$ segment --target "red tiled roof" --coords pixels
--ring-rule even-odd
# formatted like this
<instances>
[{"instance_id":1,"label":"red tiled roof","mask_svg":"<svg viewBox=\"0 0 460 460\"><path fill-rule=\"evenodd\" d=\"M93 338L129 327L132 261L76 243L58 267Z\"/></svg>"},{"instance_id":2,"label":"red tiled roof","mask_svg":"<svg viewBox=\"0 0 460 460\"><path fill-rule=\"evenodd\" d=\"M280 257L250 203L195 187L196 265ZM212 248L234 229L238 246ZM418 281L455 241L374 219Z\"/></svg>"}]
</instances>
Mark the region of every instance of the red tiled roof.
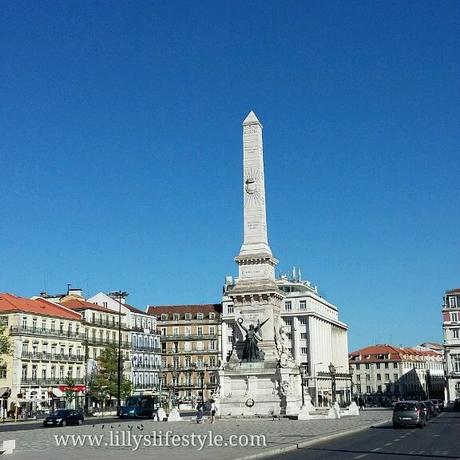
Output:
<instances>
[{"instance_id":1,"label":"red tiled roof","mask_svg":"<svg viewBox=\"0 0 460 460\"><path fill-rule=\"evenodd\" d=\"M360 358L356 361L367 363L381 361L401 361L404 359L411 359L425 357L442 357L441 353L430 350L418 350L411 348L401 348L386 344L381 344L370 346L349 353L349 358L351 362L354 362L356 357ZM379 358L379 355L389 356L386 358Z\"/></svg>"},{"instance_id":2,"label":"red tiled roof","mask_svg":"<svg viewBox=\"0 0 460 460\"><path fill-rule=\"evenodd\" d=\"M73 310L79 311L91 309L90 310L100 311L105 313L118 314L118 313L105 307L89 302L85 301L85 300L73 297L71 297L62 299L59 303L64 306ZM124 315L124 313L121 314Z\"/></svg>"},{"instance_id":3,"label":"red tiled roof","mask_svg":"<svg viewBox=\"0 0 460 460\"><path fill-rule=\"evenodd\" d=\"M82 318L80 314L70 310L65 307L41 298L31 299L20 297L7 293L0 293L0 313L18 312L29 313L46 316L56 317L74 320L81 320Z\"/></svg>"},{"instance_id":4,"label":"red tiled roof","mask_svg":"<svg viewBox=\"0 0 460 460\"><path fill-rule=\"evenodd\" d=\"M146 314L146 311L143 311L135 307L125 303L124 306L130 310L131 312L141 314Z\"/></svg>"},{"instance_id":5,"label":"red tiled roof","mask_svg":"<svg viewBox=\"0 0 460 460\"><path fill-rule=\"evenodd\" d=\"M220 313L222 310L222 304L195 304L193 305L165 305L159 306L149 305L147 309L147 314L155 316L161 315L163 313L178 313L182 314L187 313L206 313L213 312Z\"/></svg>"}]
</instances>

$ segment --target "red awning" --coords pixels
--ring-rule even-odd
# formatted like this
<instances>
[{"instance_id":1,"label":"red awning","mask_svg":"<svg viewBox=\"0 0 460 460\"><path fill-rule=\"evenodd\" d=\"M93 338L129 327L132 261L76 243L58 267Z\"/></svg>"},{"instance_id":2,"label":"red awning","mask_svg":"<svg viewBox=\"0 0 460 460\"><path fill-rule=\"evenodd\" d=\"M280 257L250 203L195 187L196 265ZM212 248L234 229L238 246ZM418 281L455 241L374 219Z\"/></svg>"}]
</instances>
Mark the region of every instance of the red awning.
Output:
<instances>
[{"instance_id":1,"label":"red awning","mask_svg":"<svg viewBox=\"0 0 460 460\"><path fill-rule=\"evenodd\" d=\"M78 392L85 392L86 390L86 386L81 384L79 384L72 387L65 385L59 385L58 388L63 392L69 391Z\"/></svg>"}]
</instances>

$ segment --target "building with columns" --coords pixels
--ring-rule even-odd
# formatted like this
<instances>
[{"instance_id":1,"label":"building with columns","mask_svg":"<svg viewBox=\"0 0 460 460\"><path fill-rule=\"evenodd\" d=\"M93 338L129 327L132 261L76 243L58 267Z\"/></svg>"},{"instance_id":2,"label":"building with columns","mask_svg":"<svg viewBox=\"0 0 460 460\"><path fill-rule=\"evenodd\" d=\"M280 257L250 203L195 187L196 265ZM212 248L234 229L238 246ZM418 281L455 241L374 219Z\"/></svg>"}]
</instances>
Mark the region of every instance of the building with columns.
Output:
<instances>
[{"instance_id":1,"label":"building with columns","mask_svg":"<svg viewBox=\"0 0 460 460\"><path fill-rule=\"evenodd\" d=\"M454 401L460 398L460 288L446 290L443 300L442 312L443 318L443 329L446 373L447 383L446 387L447 393L446 397L447 401Z\"/></svg>"}]
</instances>

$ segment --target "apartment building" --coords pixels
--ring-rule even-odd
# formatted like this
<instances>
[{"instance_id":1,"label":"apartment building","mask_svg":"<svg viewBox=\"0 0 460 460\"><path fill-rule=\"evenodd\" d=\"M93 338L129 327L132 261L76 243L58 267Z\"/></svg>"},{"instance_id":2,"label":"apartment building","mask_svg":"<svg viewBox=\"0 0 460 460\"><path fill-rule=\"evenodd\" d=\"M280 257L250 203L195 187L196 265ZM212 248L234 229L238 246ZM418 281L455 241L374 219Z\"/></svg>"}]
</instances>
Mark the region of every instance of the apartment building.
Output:
<instances>
[{"instance_id":1,"label":"apartment building","mask_svg":"<svg viewBox=\"0 0 460 460\"><path fill-rule=\"evenodd\" d=\"M442 311L443 319L443 329L446 373L447 383L446 387L447 391L446 397L447 401L454 401L460 398L460 288L445 291L443 301Z\"/></svg>"},{"instance_id":2,"label":"apartment building","mask_svg":"<svg viewBox=\"0 0 460 460\"><path fill-rule=\"evenodd\" d=\"M157 321L155 316L149 315L145 312L127 303L125 297L117 297L113 294L106 294L101 292L87 299L88 302L93 303L117 313L120 310L125 317L125 321L130 331L131 337L130 341L131 345L131 372L130 379L133 385L134 394L147 394L158 390L159 386L159 373L161 366L161 352L160 337L157 330Z\"/></svg>"},{"instance_id":3,"label":"apartment building","mask_svg":"<svg viewBox=\"0 0 460 460\"><path fill-rule=\"evenodd\" d=\"M334 381L337 400L341 402L349 401L351 397L351 384L348 366L348 326L339 320L338 308L320 295L317 286L312 285L309 281L302 280L300 270L294 269L292 275L284 275L276 278L277 287L285 294L281 306L281 318L285 326L290 345L289 349L295 362L305 368L307 375L306 384L314 404L318 406L327 406L331 402ZM221 345L223 359L227 361L233 346L238 347L243 343L244 334L236 322L233 303L230 294L237 280L228 275L225 282L222 306L223 311L222 320L222 341ZM331 374L330 367L332 363L335 372Z\"/></svg>"},{"instance_id":4,"label":"apartment building","mask_svg":"<svg viewBox=\"0 0 460 460\"><path fill-rule=\"evenodd\" d=\"M380 344L367 347L351 352L349 356L350 370L352 374L353 392L354 396L363 396L372 402L381 403L386 399L405 398L425 399L429 397L444 399L444 381L443 358L442 353L422 347L414 348L405 348L384 344Z\"/></svg>"},{"instance_id":5,"label":"apartment building","mask_svg":"<svg viewBox=\"0 0 460 460\"><path fill-rule=\"evenodd\" d=\"M202 395L206 401L215 391L217 386L217 372L221 360L220 338L221 304L204 304L200 305L148 306L147 313L156 318L161 340L162 370L162 391L169 392L171 397L183 401L194 401L200 399Z\"/></svg>"},{"instance_id":6,"label":"apartment building","mask_svg":"<svg viewBox=\"0 0 460 460\"><path fill-rule=\"evenodd\" d=\"M0 297L0 321L5 327L5 332L9 337L12 350L11 355L2 358L0 369L0 385L3 401L3 408L11 410L12 405L19 407L21 413L38 412L47 410L61 398L67 390L73 391L76 397L82 397L85 391L85 361L84 334L82 326L82 317L79 312L40 298L34 300L4 293ZM74 382L73 388L68 388L69 378Z\"/></svg>"}]
</instances>

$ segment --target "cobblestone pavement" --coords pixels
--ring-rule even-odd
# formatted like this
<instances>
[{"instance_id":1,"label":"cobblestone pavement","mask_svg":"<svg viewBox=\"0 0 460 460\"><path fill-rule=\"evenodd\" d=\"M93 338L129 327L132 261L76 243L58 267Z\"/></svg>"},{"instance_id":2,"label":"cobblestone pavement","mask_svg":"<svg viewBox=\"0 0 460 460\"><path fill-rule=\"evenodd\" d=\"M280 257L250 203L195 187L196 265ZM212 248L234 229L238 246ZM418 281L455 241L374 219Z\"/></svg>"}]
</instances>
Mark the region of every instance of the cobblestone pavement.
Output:
<instances>
[{"instance_id":1,"label":"cobblestone pavement","mask_svg":"<svg viewBox=\"0 0 460 460\"><path fill-rule=\"evenodd\" d=\"M68 460L95 459L105 459L108 455L112 460L125 459L128 454L131 459L162 457L173 460L180 459L195 460L209 458L223 460L239 458L276 448L284 447L337 432L368 426L391 419L391 410L366 410L358 416L343 418L339 420L316 420L300 421L284 419L280 420L250 419L217 420L215 424L206 423L198 424L193 420L177 422L133 421L118 423L94 425L90 422L78 427L53 428L11 432L0 432L0 440L9 439L16 439L16 450L11 459L32 460L55 460L64 458ZM88 438L84 438L85 446L78 446L57 447L55 435L96 435L100 442L100 447L89 446ZM173 435L188 435L188 447L184 439L173 438ZM250 446L252 435L265 435L265 447L263 438L252 438L254 445ZM229 447L228 442L240 443L250 445ZM216 447L217 443L227 443L226 447ZM182 443L181 447L173 447L174 443ZM136 450L136 440L141 442ZM122 442L129 446L121 447ZM223 440L218 439L219 434Z\"/></svg>"}]
</instances>

